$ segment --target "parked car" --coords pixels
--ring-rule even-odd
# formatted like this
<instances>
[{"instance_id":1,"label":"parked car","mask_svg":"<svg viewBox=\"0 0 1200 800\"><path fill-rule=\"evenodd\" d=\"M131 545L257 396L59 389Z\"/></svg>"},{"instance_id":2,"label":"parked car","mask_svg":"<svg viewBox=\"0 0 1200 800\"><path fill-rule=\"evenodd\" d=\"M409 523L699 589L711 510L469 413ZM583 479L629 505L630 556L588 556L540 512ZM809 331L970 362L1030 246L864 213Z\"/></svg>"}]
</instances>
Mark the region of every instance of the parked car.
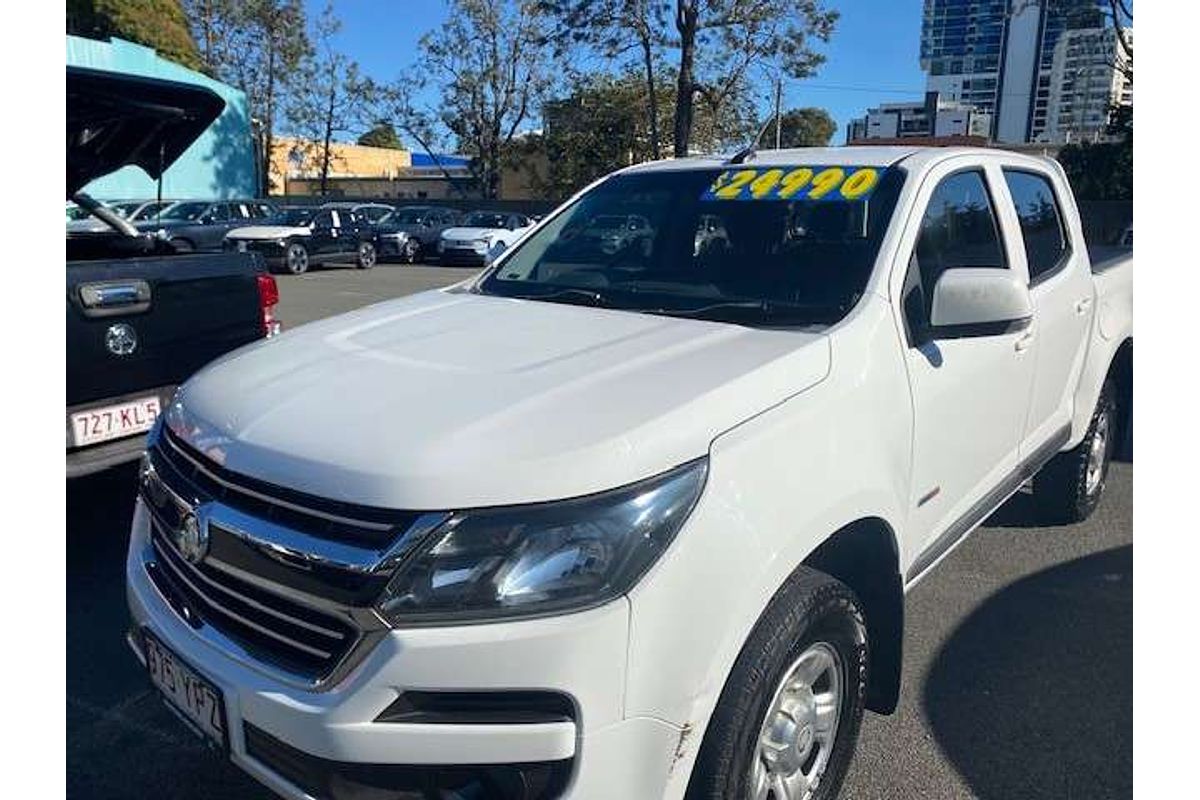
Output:
<instances>
[{"instance_id":1,"label":"parked car","mask_svg":"<svg viewBox=\"0 0 1200 800\"><path fill-rule=\"evenodd\" d=\"M375 265L376 257L373 228L356 212L344 207L285 207L278 215L262 224L234 229L228 232L224 245L226 250L258 252L270 268L296 274L303 274L313 265L352 258L360 269L369 269Z\"/></svg>"},{"instance_id":2,"label":"parked car","mask_svg":"<svg viewBox=\"0 0 1200 800\"><path fill-rule=\"evenodd\" d=\"M457 225L443 230L438 240L437 248L440 261L445 264L481 265L502 252L521 237L533 224L529 218L520 214L488 211L474 211L465 215Z\"/></svg>"},{"instance_id":3,"label":"parked car","mask_svg":"<svg viewBox=\"0 0 1200 800\"><path fill-rule=\"evenodd\" d=\"M213 252L221 250L225 235L234 228L244 226L255 220L263 219L262 203L249 199L233 200L181 200L164 209L154 218L136 224L139 229L152 233L169 244L178 252Z\"/></svg>"},{"instance_id":4,"label":"parked car","mask_svg":"<svg viewBox=\"0 0 1200 800\"><path fill-rule=\"evenodd\" d=\"M376 223L376 247L381 258L398 257L406 263L413 263L422 255L434 251L441 233L447 228L457 224L460 218L460 212L449 208L418 206L406 206L394 210Z\"/></svg>"},{"instance_id":5,"label":"parked car","mask_svg":"<svg viewBox=\"0 0 1200 800\"><path fill-rule=\"evenodd\" d=\"M130 222L143 222L154 219L163 211L171 206L176 201L170 200L131 200L129 201L120 201L107 205L112 211ZM109 230L108 224L93 216L88 215L67 222L67 231L104 231Z\"/></svg>"},{"instance_id":6,"label":"parked car","mask_svg":"<svg viewBox=\"0 0 1200 800\"><path fill-rule=\"evenodd\" d=\"M142 469L126 570L135 650L170 703L239 766L286 797L438 796L504 798L834 798L850 763L864 708L890 714L899 696L905 593L1032 477L1032 502L1044 520L1081 521L1099 504L1132 373L1132 254L1092 262L1066 175L1055 161L988 148L854 147L771 151L721 162L709 157L639 165L607 177L557 212L468 281L306 325L270 345L236 352L191 378L157 426ZM652 247L576 260L565 232L602 216L631 214L647 219ZM696 231L714 216L727 241L696 253Z\"/></svg>"},{"instance_id":7,"label":"parked car","mask_svg":"<svg viewBox=\"0 0 1200 800\"><path fill-rule=\"evenodd\" d=\"M138 165L153 176L174 162L222 111L225 102L212 92L194 85L67 67L67 195L103 223L102 228L66 232L66 474L71 479L139 458L144 449L145 433L169 402L177 385L207 362L237 347L272 335L280 328L274 312L278 297L275 283L255 257L240 254L180 255L165 241L135 229L128 219L79 192L88 182L127 165Z\"/></svg>"},{"instance_id":8,"label":"parked car","mask_svg":"<svg viewBox=\"0 0 1200 800\"><path fill-rule=\"evenodd\" d=\"M331 202L323 204L323 208L353 211L357 214L367 223L373 225L395 210L395 206L377 203Z\"/></svg>"}]
</instances>

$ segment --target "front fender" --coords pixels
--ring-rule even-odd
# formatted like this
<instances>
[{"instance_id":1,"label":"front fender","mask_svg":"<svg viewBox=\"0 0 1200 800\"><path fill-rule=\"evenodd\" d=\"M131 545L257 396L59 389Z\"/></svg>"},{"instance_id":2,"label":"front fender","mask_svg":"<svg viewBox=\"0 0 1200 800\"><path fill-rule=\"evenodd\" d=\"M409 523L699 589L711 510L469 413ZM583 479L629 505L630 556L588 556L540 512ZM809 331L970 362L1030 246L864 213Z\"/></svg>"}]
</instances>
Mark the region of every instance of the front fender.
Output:
<instances>
[{"instance_id":1,"label":"front fender","mask_svg":"<svg viewBox=\"0 0 1200 800\"><path fill-rule=\"evenodd\" d=\"M885 316L834 343L834 369L826 380L718 437L711 445L708 484L690 519L662 560L631 593L631 618L626 717L649 716L678 725L684 732L665 779L667 797L682 797L707 724L740 650L775 592L801 563L834 532L863 517L880 517L895 531L902 530L911 438L911 412L906 381L899 358L872 358L867 340L895 335ZM860 355L843 359L839 370L838 346Z\"/></svg>"}]
</instances>

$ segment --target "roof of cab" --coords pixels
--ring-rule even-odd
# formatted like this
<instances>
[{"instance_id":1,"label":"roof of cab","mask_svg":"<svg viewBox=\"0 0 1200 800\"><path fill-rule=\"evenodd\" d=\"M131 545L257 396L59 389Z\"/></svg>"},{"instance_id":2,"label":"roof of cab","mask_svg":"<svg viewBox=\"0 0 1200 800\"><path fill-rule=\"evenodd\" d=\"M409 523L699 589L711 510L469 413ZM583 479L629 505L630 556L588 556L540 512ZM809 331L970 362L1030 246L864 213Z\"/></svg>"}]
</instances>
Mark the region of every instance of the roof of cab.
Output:
<instances>
[{"instance_id":1,"label":"roof of cab","mask_svg":"<svg viewBox=\"0 0 1200 800\"><path fill-rule=\"evenodd\" d=\"M973 154L992 157L999 155L1030 157L995 148L968 147L891 146L854 146L768 150L758 150L742 164L747 167L782 165L874 166L879 167L891 166L902 161L917 162L912 166L919 166L949 157ZM716 155L662 160L633 166L621 171L627 173L713 169L727 165L733 154Z\"/></svg>"}]
</instances>

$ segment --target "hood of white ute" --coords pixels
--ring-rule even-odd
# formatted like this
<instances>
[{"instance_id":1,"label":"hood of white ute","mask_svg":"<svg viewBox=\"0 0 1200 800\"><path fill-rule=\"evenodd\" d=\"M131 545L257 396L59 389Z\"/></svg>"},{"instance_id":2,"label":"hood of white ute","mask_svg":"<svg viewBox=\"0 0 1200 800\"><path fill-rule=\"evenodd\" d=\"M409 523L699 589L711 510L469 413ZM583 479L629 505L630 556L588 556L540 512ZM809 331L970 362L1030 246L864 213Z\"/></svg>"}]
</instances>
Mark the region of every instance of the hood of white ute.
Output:
<instances>
[{"instance_id":1,"label":"hood of white ute","mask_svg":"<svg viewBox=\"0 0 1200 800\"><path fill-rule=\"evenodd\" d=\"M758 330L734 325L524 300L433 290L300 327L227 355L200 371L180 390L166 417L170 429L228 469L285 487L341 501L408 510L438 510L521 503L578 496L627 484L706 454L715 436L825 378L830 366L829 342L821 333Z\"/></svg>"}]
</instances>

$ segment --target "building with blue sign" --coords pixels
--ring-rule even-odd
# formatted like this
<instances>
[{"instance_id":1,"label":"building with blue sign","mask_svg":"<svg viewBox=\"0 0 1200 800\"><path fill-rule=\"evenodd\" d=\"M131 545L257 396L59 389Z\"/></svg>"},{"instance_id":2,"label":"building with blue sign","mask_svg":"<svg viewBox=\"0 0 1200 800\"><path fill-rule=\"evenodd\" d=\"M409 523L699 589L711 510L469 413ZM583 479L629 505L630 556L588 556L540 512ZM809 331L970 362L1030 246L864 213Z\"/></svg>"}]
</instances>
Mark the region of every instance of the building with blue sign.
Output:
<instances>
[{"instance_id":1,"label":"building with blue sign","mask_svg":"<svg viewBox=\"0 0 1200 800\"><path fill-rule=\"evenodd\" d=\"M119 39L100 41L67 35L67 65L188 83L209 88L226 101L225 111L163 175L162 194L163 198L184 198L207 199L260 196L257 163L252 123L245 94L232 87L158 56L153 49ZM90 183L84 191L101 200L155 198L158 185L141 168L130 166Z\"/></svg>"}]
</instances>

